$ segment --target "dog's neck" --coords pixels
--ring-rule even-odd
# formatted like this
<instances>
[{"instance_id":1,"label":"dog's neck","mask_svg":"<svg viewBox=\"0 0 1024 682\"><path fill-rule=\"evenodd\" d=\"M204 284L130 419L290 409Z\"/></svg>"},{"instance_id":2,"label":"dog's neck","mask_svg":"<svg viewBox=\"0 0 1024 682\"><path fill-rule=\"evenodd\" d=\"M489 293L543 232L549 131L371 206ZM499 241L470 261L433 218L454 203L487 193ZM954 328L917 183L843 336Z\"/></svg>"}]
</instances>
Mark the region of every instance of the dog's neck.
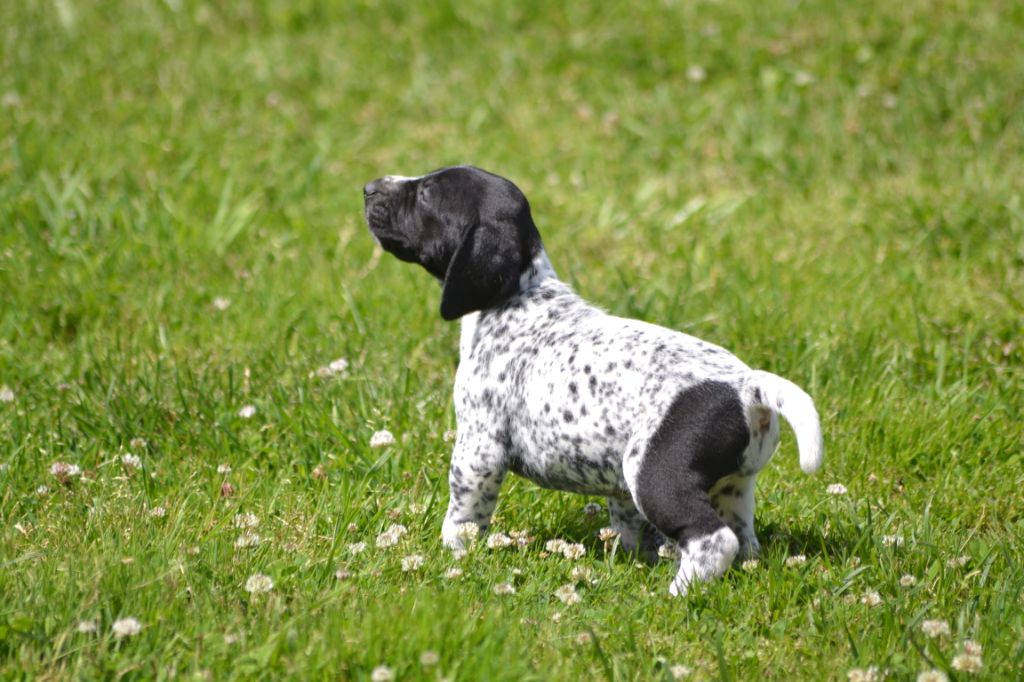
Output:
<instances>
[{"instance_id":1,"label":"dog's neck","mask_svg":"<svg viewBox=\"0 0 1024 682\"><path fill-rule=\"evenodd\" d=\"M545 251L542 247L539 252L520 276L519 295L526 294L547 279L557 279L557 275Z\"/></svg>"},{"instance_id":2,"label":"dog's neck","mask_svg":"<svg viewBox=\"0 0 1024 682\"><path fill-rule=\"evenodd\" d=\"M520 276L519 291L511 298L522 297L527 297L544 282L552 280L558 281L557 275L545 251L542 247L539 252ZM473 312L461 317L460 346L460 353L467 358L471 350L480 312Z\"/></svg>"}]
</instances>

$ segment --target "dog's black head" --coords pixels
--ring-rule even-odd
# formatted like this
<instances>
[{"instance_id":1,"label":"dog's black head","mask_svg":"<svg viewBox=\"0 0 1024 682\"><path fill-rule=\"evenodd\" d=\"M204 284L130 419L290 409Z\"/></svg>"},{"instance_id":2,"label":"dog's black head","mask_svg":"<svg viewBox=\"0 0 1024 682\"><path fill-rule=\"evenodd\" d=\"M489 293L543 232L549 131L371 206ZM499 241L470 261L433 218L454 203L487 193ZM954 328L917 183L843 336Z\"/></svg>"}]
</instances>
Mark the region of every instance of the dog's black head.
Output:
<instances>
[{"instance_id":1,"label":"dog's black head","mask_svg":"<svg viewBox=\"0 0 1024 682\"><path fill-rule=\"evenodd\" d=\"M364 186L365 213L369 228L382 247L402 260L420 264L443 283L441 314L445 320L454 320L468 313L497 305L516 293L522 274L542 248L540 237L532 219L528 202L520 190L509 180L474 167L458 166L439 170L417 178L386 176Z\"/></svg>"}]
</instances>

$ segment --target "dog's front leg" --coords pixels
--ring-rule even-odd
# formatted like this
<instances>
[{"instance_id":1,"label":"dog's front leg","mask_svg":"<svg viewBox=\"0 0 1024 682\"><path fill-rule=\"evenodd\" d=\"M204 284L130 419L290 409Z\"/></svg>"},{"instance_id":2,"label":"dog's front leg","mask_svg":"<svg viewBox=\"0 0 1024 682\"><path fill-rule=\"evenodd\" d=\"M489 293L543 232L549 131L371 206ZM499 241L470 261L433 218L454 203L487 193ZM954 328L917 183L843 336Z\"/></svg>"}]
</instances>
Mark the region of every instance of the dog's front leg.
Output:
<instances>
[{"instance_id":1,"label":"dog's front leg","mask_svg":"<svg viewBox=\"0 0 1024 682\"><path fill-rule=\"evenodd\" d=\"M645 560L650 563L657 563L659 546L664 543L665 539L643 516L636 508L631 499L619 497L607 497L611 526L619 535L620 547L627 552L636 552Z\"/></svg>"},{"instance_id":2,"label":"dog's front leg","mask_svg":"<svg viewBox=\"0 0 1024 682\"><path fill-rule=\"evenodd\" d=\"M498 499L499 491L507 470L505 449L501 444L486 436L463 436L461 428L452 456L449 475L450 499L442 530L443 543L451 549L465 550L476 534L486 532ZM476 530L465 525L472 523Z\"/></svg>"}]
</instances>

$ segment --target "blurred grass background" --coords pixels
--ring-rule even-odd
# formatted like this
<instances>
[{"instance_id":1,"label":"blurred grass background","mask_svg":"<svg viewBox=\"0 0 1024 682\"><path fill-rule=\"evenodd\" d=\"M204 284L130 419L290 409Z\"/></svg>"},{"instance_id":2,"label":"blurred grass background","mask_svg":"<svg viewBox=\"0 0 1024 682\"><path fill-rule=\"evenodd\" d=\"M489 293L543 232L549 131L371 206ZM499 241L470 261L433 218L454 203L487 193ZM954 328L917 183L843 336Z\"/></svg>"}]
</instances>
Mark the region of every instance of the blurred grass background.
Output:
<instances>
[{"instance_id":1,"label":"blurred grass background","mask_svg":"<svg viewBox=\"0 0 1024 682\"><path fill-rule=\"evenodd\" d=\"M650 679L686 663L698 678L843 678L847 669L877 665L904 679L925 668L952 669L954 644L923 641L917 624L926 616L950 619L957 639L976 638L986 645L986 675L1014 678L1024 660L1020 594L1024 281L1024 5L1013 2L666 2L643 4L500 2L90 2L22 0L0 4L0 382L14 398L0 404L0 596L0 672L11 677L364 677L383 663L403 677ZM551 600L568 569L532 554L470 556L466 582L454 587L437 578L451 561L435 540L443 511L457 329L437 316L438 291L425 274L376 251L362 224L360 187L382 173L417 174L453 163L471 163L510 177L526 192L556 269L586 297L617 314L644 318L706 338L803 385L817 398L827 433L826 477L800 478L789 438L760 486L765 575L738 573L681 602L662 599L671 571L606 556L592 534L604 521L578 515L584 500L513 482L498 512L506 527L585 540L598 581L574 612ZM428 503L408 541L428 558L420 584L396 568L400 553L350 562L343 544L372 537L408 502ZM254 510L274 529L255 553L233 551L232 513ZM275 577L275 597L252 605L240 586L257 568ZM144 635L119 643L109 636L110 621L127 613L144 620ZM47 472L55 460L81 464L85 480L65 490ZM117 460L142 439L147 476L125 476ZM495 597L491 584L514 568L523 571L515 599ZM351 362L346 378L326 382L309 374L338 356ZM394 449L369 450L368 436L383 427L400 437ZM881 609L843 600L868 588L887 595ZM787 573L782 559L797 551L811 556L806 574ZM220 499L220 463L230 463L237 496ZM100 620L100 636L75 634L78 620ZM442 652L439 668L419 666L425 648ZM896 583L906 571L920 579L911 596ZM893 532L906 538L898 553L878 541ZM831 480L849 486L847 498L824 495ZM159 504L170 512L161 526L145 513ZM255 420L236 417L246 403L258 407ZM960 571L946 565L959 555L972 557Z\"/></svg>"}]
</instances>

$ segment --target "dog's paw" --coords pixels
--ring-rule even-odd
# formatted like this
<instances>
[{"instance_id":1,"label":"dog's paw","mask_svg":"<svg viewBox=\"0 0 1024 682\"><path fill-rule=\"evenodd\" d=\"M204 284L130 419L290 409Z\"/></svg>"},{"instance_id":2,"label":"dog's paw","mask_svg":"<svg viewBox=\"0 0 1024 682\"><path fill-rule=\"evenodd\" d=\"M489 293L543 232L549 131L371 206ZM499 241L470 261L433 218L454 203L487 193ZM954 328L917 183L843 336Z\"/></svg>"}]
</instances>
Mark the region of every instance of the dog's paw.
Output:
<instances>
[{"instance_id":1,"label":"dog's paw","mask_svg":"<svg viewBox=\"0 0 1024 682\"><path fill-rule=\"evenodd\" d=\"M480 526L472 522L457 523L445 520L442 529L442 544L455 552L465 552L475 542L481 531Z\"/></svg>"},{"instance_id":2,"label":"dog's paw","mask_svg":"<svg viewBox=\"0 0 1024 682\"><path fill-rule=\"evenodd\" d=\"M732 563L739 551L740 543L734 532L726 526L713 533L691 540L681 549L679 568L676 576L670 586L669 591L673 596L681 596L686 594L689 584L695 580L709 581L722 575Z\"/></svg>"},{"instance_id":3,"label":"dog's paw","mask_svg":"<svg viewBox=\"0 0 1024 682\"><path fill-rule=\"evenodd\" d=\"M682 579L678 574L669 585L669 592L672 597L682 597L686 595L690 581L689 579Z\"/></svg>"}]
</instances>

